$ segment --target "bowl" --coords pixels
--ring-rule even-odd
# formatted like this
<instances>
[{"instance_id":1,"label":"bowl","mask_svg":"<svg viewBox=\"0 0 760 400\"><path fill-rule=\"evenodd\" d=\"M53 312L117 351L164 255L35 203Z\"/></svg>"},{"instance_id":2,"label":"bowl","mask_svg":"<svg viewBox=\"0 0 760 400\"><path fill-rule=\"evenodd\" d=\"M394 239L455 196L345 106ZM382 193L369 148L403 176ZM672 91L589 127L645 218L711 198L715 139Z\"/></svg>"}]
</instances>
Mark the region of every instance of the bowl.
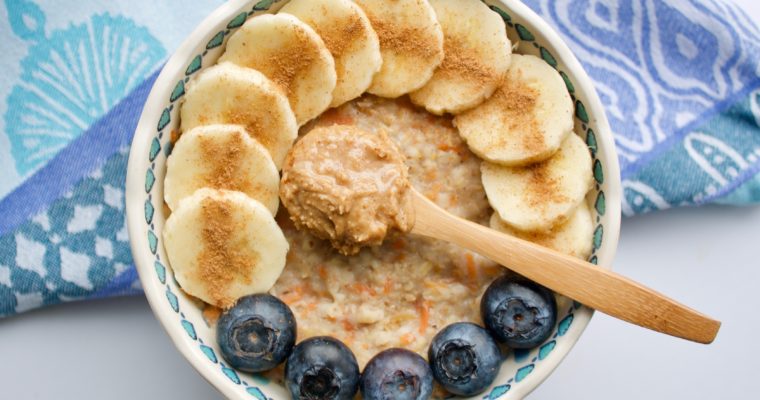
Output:
<instances>
[{"instance_id":1,"label":"bowl","mask_svg":"<svg viewBox=\"0 0 760 400\"><path fill-rule=\"evenodd\" d=\"M288 0L231 0L219 7L198 26L165 64L148 97L131 146L128 168L126 196L127 220L133 256L145 294L153 311L179 351L203 377L228 398L255 399L286 399L290 396L283 387L260 376L240 372L229 367L221 357L215 339L215 330L204 321L200 302L184 294L175 280L163 246L161 235L167 213L163 203L163 181L173 133L178 131L179 108L187 82L205 68L214 64L223 51L227 38L250 17L258 14L277 12ZM552 28L519 0L485 1L503 17L509 35L514 41L519 39L518 53L537 55L559 71L575 104L575 130L586 141L592 154L595 185L588 197L592 207L594 224L592 263L610 266L618 243L621 202L621 190L618 161L611 132L600 101L589 78L567 46ZM568 353L582 333L593 315L594 311L576 302L567 300L560 302L558 321L552 335L545 343L530 351L514 351L507 355L499 375L492 386L477 398L496 399L518 399L524 397L546 379Z\"/></svg>"}]
</instances>

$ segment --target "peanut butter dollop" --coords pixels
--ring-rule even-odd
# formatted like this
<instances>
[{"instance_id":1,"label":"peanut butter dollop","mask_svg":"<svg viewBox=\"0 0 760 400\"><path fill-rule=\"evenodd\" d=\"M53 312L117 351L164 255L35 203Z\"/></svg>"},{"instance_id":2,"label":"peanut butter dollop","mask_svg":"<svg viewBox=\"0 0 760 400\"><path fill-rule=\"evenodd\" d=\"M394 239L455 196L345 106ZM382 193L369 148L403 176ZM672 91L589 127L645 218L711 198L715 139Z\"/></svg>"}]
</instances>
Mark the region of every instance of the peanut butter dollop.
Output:
<instances>
[{"instance_id":1,"label":"peanut butter dollop","mask_svg":"<svg viewBox=\"0 0 760 400\"><path fill-rule=\"evenodd\" d=\"M384 133L377 134L369 133L351 125L334 125L313 129L298 141L288 154L283 168L280 189L280 197L297 229L306 229L316 236L330 241L339 252L345 255L355 254L364 246L379 245L392 228L406 233L413 227L414 215L407 169L404 158L395 145Z\"/></svg>"}]
</instances>

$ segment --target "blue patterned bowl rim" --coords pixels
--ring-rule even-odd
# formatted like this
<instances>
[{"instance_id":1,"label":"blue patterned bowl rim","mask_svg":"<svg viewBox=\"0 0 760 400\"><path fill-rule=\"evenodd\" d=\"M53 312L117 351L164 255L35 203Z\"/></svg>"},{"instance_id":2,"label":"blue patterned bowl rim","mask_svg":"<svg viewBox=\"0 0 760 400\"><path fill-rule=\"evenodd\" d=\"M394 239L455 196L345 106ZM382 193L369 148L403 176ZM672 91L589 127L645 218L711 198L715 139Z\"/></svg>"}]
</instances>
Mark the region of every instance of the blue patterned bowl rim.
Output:
<instances>
[{"instance_id":1,"label":"blue patterned bowl rim","mask_svg":"<svg viewBox=\"0 0 760 400\"><path fill-rule=\"evenodd\" d=\"M221 53L227 37L253 15L277 11L288 0L230 0L211 13L188 37L168 61L159 75L147 100L132 143L128 167L126 197L127 219L133 256L145 292L153 311L179 351L199 372L202 376L228 398L277 399L289 397L283 387L261 377L238 372L226 365L218 355L213 330L204 322L198 303L183 294L173 277L160 238L165 216L163 209L163 180L166 158L171 151L170 134L177 128L178 110L187 83L192 76L215 62ZM520 40L519 52L538 55L560 72L575 103L576 130L586 141L594 160L595 187L588 199L595 218L594 249L589 261L604 266L610 266L618 243L620 221L621 189L619 167L613 139L602 105L589 78L567 46L552 28L519 0L486 0L486 4L501 15L511 36ZM474 399L522 399L548 377L577 341L593 315L593 310L564 298L560 306L560 318L553 335L544 344L530 351L510 353L505 359L501 372L490 389Z\"/></svg>"}]
</instances>

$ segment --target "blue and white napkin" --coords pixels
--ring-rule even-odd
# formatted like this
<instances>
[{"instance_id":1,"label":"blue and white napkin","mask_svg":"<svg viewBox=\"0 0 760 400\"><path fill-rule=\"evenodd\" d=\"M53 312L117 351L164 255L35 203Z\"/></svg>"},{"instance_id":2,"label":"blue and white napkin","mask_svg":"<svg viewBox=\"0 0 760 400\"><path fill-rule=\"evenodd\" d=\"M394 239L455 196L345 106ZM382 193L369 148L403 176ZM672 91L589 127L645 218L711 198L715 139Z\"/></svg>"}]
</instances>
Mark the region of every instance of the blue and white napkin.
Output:
<instances>
[{"instance_id":1,"label":"blue and white napkin","mask_svg":"<svg viewBox=\"0 0 760 400\"><path fill-rule=\"evenodd\" d=\"M124 214L124 186L128 147L143 103L162 63L201 19L221 4L222 0L200 0L185 3L130 0L60 2L56 0L4 0L0 8L0 115L0 317L59 302L140 293L139 282L131 260ZM583 63L596 85L616 136L623 176L625 215L678 206L718 202L744 204L760 200L760 30L739 8L724 0L529 0L525 1L559 31Z\"/></svg>"}]
</instances>

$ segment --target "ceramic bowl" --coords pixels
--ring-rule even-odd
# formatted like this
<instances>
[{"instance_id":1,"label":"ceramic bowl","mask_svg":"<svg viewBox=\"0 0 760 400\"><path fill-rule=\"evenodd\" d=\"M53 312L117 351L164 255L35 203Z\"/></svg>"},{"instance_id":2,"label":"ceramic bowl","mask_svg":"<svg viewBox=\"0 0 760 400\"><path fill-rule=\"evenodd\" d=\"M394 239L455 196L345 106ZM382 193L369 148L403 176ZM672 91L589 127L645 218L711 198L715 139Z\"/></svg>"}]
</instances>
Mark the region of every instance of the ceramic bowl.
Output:
<instances>
[{"instance_id":1,"label":"ceramic bowl","mask_svg":"<svg viewBox=\"0 0 760 400\"><path fill-rule=\"evenodd\" d=\"M179 109L187 82L205 68L214 64L223 51L227 38L250 17L258 14L276 12L287 0L231 0L221 6L204 20L185 41L168 61L157 79L147 100L132 143L128 167L126 199L129 231L134 260L146 295L155 314L179 350L204 378L228 398L255 399L286 399L290 397L281 385L258 376L239 372L229 367L221 357L215 341L215 331L204 321L199 303L184 294L174 279L163 245L161 232L167 215L163 203L163 182L172 133L178 130ZM576 132L585 138L593 157L595 186L589 196L594 216L593 253L589 260L604 266L610 266L617 246L620 218L620 186L618 162L612 136L603 109L590 80L577 60L555 31L519 0L486 1L492 9L500 14L513 41L520 40L517 52L537 55L559 71L575 104ZM540 346L530 351L518 351L509 353L493 386L477 398L496 399L519 399L528 394L548 376L571 349L592 317L593 311L577 303L565 299L561 304L557 325L551 337Z\"/></svg>"}]
</instances>

